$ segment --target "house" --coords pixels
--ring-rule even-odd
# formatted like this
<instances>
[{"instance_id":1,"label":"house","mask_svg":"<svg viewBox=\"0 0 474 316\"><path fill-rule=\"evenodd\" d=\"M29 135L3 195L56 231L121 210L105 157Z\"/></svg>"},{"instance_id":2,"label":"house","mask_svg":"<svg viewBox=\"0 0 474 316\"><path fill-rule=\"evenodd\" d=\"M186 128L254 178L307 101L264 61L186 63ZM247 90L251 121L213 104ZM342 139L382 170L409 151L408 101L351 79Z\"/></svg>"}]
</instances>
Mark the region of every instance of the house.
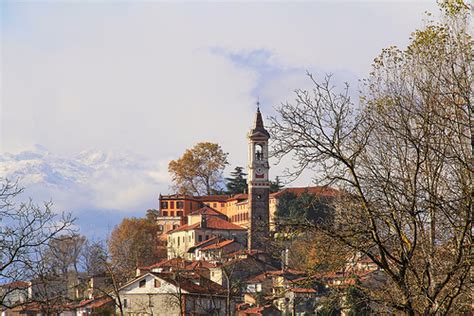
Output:
<instances>
[{"instance_id":1,"label":"house","mask_svg":"<svg viewBox=\"0 0 474 316\"><path fill-rule=\"evenodd\" d=\"M91 276L87 279L87 286L84 292L84 297L88 299L92 299L96 298L101 297L106 293L113 288L112 278L105 273L101 273L103 274L99 274Z\"/></svg>"},{"instance_id":2,"label":"house","mask_svg":"<svg viewBox=\"0 0 474 316\"><path fill-rule=\"evenodd\" d=\"M237 311L237 316L281 316L282 314L276 307L270 304L267 304L263 306L254 306L244 305L238 310Z\"/></svg>"},{"instance_id":3,"label":"house","mask_svg":"<svg viewBox=\"0 0 474 316\"><path fill-rule=\"evenodd\" d=\"M0 285L0 298L3 306L14 306L26 302L31 296L31 283L22 281L16 281Z\"/></svg>"},{"instance_id":4,"label":"house","mask_svg":"<svg viewBox=\"0 0 474 316\"><path fill-rule=\"evenodd\" d=\"M159 214L156 219L157 226L164 233L176 228L185 224L189 224L187 221L189 214L203 207L207 206L221 212L225 207L225 203L229 197L228 195L218 195L198 196L184 195L180 194L164 195L159 195Z\"/></svg>"},{"instance_id":5,"label":"house","mask_svg":"<svg viewBox=\"0 0 474 316\"><path fill-rule=\"evenodd\" d=\"M115 314L115 300L110 297L107 296L93 299L89 299L81 301L80 303L76 305L76 316L87 316L92 314L97 315L97 314L106 315L111 315Z\"/></svg>"},{"instance_id":6,"label":"house","mask_svg":"<svg viewBox=\"0 0 474 316\"><path fill-rule=\"evenodd\" d=\"M226 292L223 287L209 280L197 275L189 275L182 273L158 273L150 272L136 278L129 282L119 289L119 294L125 314L141 314L164 315L226 315L227 309L234 310L234 305L226 306Z\"/></svg>"},{"instance_id":7,"label":"house","mask_svg":"<svg viewBox=\"0 0 474 316\"><path fill-rule=\"evenodd\" d=\"M244 247L242 244L233 239L225 239L219 240L219 239L214 242L208 245L201 247L197 248L196 255L196 259L200 260L213 261L218 262L216 261L221 261L223 257L227 254L243 249Z\"/></svg>"},{"instance_id":8,"label":"house","mask_svg":"<svg viewBox=\"0 0 474 316\"><path fill-rule=\"evenodd\" d=\"M188 253L189 248L190 248L201 242L205 241L217 236L238 241L238 242L246 246L247 229L229 222L223 219L219 216L215 216L200 214L198 216L200 220L191 224L184 225L168 232L167 243L169 259L179 257L189 259L193 259L193 254ZM189 220L194 220L192 215Z\"/></svg>"}]
</instances>

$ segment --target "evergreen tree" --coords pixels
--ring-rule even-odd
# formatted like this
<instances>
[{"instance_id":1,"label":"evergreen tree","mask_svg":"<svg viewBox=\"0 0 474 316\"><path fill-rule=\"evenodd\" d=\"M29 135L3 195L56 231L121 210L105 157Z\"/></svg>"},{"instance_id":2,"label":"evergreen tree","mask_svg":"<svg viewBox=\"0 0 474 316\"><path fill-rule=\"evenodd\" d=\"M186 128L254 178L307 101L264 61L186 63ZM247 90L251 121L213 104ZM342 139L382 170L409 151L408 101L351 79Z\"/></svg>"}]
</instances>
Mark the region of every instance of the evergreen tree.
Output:
<instances>
[{"instance_id":1,"label":"evergreen tree","mask_svg":"<svg viewBox=\"0 0 474 316\"><path fill-rule=\"evenodd\" d=\"M271 181L270 188L270 192L273 193L280 191L284 187L283 183L282 185L278 176L276 176L275 181Z\"/></svg>"},{"instance_id":2,"label":"evergreen tree","mask_svg":"<svg viewBox=\"0 0 474 316\"><path fill-rule=\"evenodd\" d=\"M237 166L231 174L231 177L227 178L226 177L227 182L226 187L227 185L227 193L231 195L243 193L247 190L247 183L246 176L247 174L243 172L243 167Z\"/></svg>"},{"instance_id":3,"label":"evergreen tree","mask_svg":"<svg viewBox=\"0 0 474 316\"><path fill-rule=\"evenodd\" d=\"M302 224L307 223L320 224L325 223L330 219L331 211L330 200L310 193L306 191L299 195L297 195L291 192L284 192L279 199L275 216L278 223L286 224Z\"/></svg>"}]
</instances>

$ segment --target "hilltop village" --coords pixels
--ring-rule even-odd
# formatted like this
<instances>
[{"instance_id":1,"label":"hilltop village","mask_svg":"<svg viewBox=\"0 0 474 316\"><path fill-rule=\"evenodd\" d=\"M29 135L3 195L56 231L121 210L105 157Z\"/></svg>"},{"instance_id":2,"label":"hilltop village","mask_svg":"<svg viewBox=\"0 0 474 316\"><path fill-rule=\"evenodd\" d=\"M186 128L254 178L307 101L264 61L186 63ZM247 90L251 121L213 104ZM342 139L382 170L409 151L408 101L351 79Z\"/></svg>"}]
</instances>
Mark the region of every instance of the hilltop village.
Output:
<instances>
[{"instance_id":1,"label":"hilltop village","mask_svg":"<svg viewBox=\"0 0 474 316\"><path fill-rule=\"evenodd\" d=\"M59 288L64 288L71 300L58 302L48 305L47 310L39 301L27 303L33 297L37 297L41 291L30 282L4 285L3 290L9 302L24 302L3 311L3 315L39 315L54 312L61 315L97 315L102 314L141 315L306 315L325 314L334 307L325 308L322 299L336 292L346 297L347 289L357 282L382 281L380 272L372 261L355 253L338 269L324 272L312 273L295 269L288 260L289 244L281 248L273 244L286 234L276 229L275 218L280 198L290 193L297 197L305 194L317 197L321 201L332 202L342 194L336 188L324 187L286 188L270 194L268 141L270 136L264 125L261 112L257 109L253 126L248 135L248 188L246 194L197 196L175 194L159 196L159 207L155 220L161 241L165 245L167 258L148 266L136 266L136 277L124 283L115 283L112 274L93 275L82 279L73 278L64 284L47 285L59 294ZM349 305L338 310L345 315L352 309ZM151 244L147 247L158 247Z\"/></svg>"}]
</instances>

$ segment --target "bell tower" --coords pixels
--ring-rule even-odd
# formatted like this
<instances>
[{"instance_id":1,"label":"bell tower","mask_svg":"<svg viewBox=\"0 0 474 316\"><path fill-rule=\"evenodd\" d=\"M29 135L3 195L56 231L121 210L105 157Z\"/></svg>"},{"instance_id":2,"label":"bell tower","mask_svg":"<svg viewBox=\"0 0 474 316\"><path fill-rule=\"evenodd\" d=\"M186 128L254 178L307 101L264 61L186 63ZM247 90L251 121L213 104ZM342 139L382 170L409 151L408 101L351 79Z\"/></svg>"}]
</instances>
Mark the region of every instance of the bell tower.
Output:
<instances>
[{"instance_id":1,"label":"bell tower","mask_svg":"<svg viewBox=\"0 0 474 316\"><path fill-rule=\"evenodd\" d=\"M248 150L248 192L249 214L248 248L261 250L265 249L265 240L269 234L269 197L270 189L269 174L268 151L268 142L270 135L264 127L262 116L259 107L259 103L257 103L257 111L253 127L248 134L249 149Z\"/></svg>"}]
</instances>

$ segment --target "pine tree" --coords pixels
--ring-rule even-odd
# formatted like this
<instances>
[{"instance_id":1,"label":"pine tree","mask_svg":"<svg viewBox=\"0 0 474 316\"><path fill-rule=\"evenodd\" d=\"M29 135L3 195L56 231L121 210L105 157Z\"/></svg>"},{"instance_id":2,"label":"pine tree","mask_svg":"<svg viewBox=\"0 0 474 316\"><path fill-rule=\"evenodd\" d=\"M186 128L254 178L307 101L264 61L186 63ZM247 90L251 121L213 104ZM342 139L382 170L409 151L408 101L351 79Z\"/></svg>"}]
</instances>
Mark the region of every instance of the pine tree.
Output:
<instances>
[{"instance_id":1,"label":"pine tree","mask_svg":"<svg viewBox=\"0 0 474 316\"><path fill-rule=\"evenodd\" d=\"M284 187L283 183L282 185L278 176L276 176L275 181L271 181L270 188L270 192L273 193L280 191Z\"/></svg>"},{"instance_id":2,"label":"pine tree","mask_svg":"<svg viewBox=\"0 0 474 316\"><path fill-rule=\"evenodd\" d=\"M243 167L237 166L231 174L231 177L227 178L226 177L227 182L226 187L227 185L227 193L231 195L236 194L244 193L246 191L247 187L246 173L243 172Z\"/></svg>"}]
</instances>

